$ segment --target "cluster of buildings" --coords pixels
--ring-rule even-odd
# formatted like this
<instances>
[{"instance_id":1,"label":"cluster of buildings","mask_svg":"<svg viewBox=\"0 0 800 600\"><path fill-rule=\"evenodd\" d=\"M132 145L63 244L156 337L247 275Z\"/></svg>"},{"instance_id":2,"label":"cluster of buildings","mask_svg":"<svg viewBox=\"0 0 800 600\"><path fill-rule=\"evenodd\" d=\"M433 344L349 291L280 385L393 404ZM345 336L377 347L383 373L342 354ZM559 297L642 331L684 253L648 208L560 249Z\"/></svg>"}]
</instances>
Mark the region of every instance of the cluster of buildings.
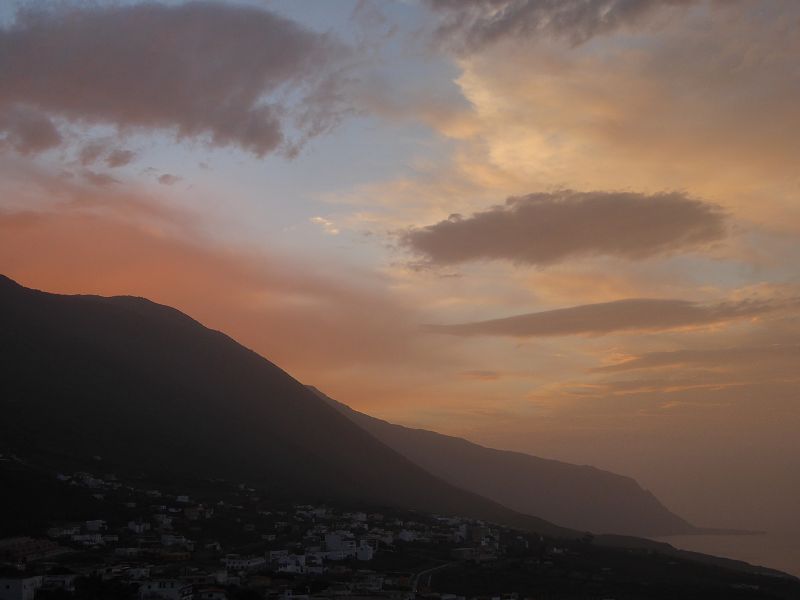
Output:
<instances>
[{"instance_id":1,"label":"cluster of buildings","mask_svg":"<svg viewBox=\"0 0 800 600\"><path fill-rule=\"evenodd\" d=\"M197 500L190 494L124 484L112 477L99 477L88 473L58 474L61 483L82 488L104 507L92 518L81 521L50 523L46 530L0 541L0 600L44 600L48 598L81 597L87 586L108 590L103 597L148 600L237 600L241 598L280 600L318 600L353 597L410 600L421 590L417 570L451 561L490 561L504 552L498 527L470 520L387 511L345 511L319 505L276 506L245 485L217 482L217 497Z\"/></svg>"}]
</instances>

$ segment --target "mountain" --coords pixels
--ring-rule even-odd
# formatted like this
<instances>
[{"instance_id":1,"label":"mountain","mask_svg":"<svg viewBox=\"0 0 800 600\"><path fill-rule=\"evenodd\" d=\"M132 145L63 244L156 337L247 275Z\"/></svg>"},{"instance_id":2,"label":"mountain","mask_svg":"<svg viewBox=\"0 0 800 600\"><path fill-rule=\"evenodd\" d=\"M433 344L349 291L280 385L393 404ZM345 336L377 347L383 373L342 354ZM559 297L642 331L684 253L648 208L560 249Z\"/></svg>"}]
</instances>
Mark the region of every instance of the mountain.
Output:
<instances>
[{"instance_id":1,"label":"mountain","mask_svg":"<svg viewBox=\"0 0 800 600\"><path fill-rule=\"evenodd\" d=\"M654 536L693 533L699 530L664 507L653 494L643 488L633 479L588 466L581 466L540 458L523 453L487 448L463 439L420 429L413 429L390 423L356 411L346 405L329 398L314 388L310 388L344 415L388 446L431 473L454 485L493 500L517 511L538 516L575 529L603 533L613 533L638 536Z\"/></svg>"},{"instance_id":2,"label":"mountain","mask_svg":"<svg viewBox=\"0 0 800 600\"><path fill-rule=\"evenodd\" d=\"M272 363L219 332L208 329L177 310L136 297L65 296L27 289L0 275L0 452L13 452L79 464L101 464L107 470L158 474L167 480L182 476L218 477L256 483L283 498L350 502L480 518L550 535L577 537L581 534L514 511L443 481L386 446Z\"/></svg>"}]
</instances>

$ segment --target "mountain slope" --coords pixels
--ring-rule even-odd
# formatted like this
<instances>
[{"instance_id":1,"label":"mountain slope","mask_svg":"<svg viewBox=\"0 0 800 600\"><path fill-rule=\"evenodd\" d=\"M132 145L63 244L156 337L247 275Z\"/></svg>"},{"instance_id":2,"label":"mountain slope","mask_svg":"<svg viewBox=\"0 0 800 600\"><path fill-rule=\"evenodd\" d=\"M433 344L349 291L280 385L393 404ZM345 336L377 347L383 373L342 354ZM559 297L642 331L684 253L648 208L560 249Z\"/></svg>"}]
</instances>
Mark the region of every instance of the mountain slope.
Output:
<instances>
[{"instance_id":1,"label":"mountain slope","mask_svg":"<svg viewBox=\"0 0 800 600\"><path fill-rule=\"evenodd\" d=\"M254 481L265 485L276 495L298 499L341 500L476 517L553 535L579 535L536 518L520 514L438 479L378 441L273 364L219 332L208 329L176 310L134 297L63 296L27 289L0 275L0 450L58 456L80 463L101 455L105 465L170 476L184 474Z\"/></svg>"},{"instance_id":2,"label":"mountain slope","mask_svg":"<svg viewBox=\"0 0 800 600\"><path fill-rule=\"evenodd\" d=\"M649 492L641 488L635 480L599 469L544 459L521 453L487 448L463 439L420 429L413 429L393 424L356 411L314 390L324 399L353 421L387 445L433 474L457 486L494 500L517 511L540 516L576 529L602 533L650 536L695 532L696 528L669 511Z\"/></svg>"}]
</instances>

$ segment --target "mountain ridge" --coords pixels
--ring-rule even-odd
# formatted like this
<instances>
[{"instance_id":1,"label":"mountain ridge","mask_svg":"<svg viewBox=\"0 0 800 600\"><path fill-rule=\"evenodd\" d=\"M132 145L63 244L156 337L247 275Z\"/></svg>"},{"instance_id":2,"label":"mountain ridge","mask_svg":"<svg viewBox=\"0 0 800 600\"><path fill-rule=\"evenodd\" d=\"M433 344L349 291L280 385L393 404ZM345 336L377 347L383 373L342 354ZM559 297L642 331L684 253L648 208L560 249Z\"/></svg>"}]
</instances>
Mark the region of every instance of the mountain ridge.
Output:
<instances>
[{"instance_id":1,"label":"mountain ridge","mask_svg":"<svg viewBox=\"0 0 800 600\"><path fill-rule=\"evenodd\" d=\"M457 486L467 489L521 512L532 514L578 529L601 533L647 536L706 532L672 513L650 492L644 489L632 478L586 465L578 465L517 452L486 447L464 439L427 430L397 425L357 411L310 386L318 395L381 441L429 471Z\"/></svg>"},{"instance_id":2,"label":"mountain ridge","mask_svg":"<svg viewBox=\"0 0 800 600\"><path fill-rule=\"evenodd\" d=\"M276 493L299 498L325 496L484 519L550 535L578 538L584 534L514 511L441 480L389 448L328 405L282 369L219 331L211 330L180 311L141 298L59 295L28 289L5 277L0 283L0 406L6 418L0 424L0 438L9 447L38 452L65 452L88 459L97 454L115 463L142 469L257 478Z\"/></svg>"}]
</instances>

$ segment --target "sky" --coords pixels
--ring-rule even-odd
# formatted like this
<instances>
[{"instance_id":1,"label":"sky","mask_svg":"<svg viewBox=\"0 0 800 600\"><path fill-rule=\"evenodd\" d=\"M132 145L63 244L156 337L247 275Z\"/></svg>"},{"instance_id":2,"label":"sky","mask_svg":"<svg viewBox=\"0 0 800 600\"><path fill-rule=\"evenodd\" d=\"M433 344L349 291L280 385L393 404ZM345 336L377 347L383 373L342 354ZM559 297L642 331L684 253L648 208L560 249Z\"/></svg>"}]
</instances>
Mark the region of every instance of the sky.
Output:
<instances>
[{"instance_id":1,"label":"sky","mask_svg":"<svg viewBox=\"0 0 800 600\"><path fill-rule=\"evenodd\" d=\"M608 469L635 477L670 508L700 526L800 530L800 274L800 68L800 5L794 0L262 0L229 1L0 2L0 271L27 286L60 293L130 294L174 306L259 352L302 381L359 410L399 423L462 436L480 443Z\"/></svg>"}]
</instances>

